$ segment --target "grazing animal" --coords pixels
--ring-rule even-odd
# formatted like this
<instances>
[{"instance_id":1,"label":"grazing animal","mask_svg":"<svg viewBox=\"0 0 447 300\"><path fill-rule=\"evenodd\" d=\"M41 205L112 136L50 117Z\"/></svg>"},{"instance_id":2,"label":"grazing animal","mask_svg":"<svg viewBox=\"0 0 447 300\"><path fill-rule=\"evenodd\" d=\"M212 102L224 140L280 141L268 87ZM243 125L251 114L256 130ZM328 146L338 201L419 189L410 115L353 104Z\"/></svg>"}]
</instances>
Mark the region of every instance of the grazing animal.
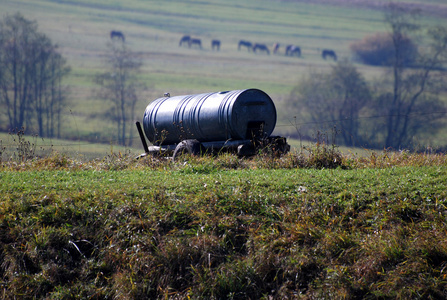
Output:
<instances>
[{"instance_id":1,"label":"grazing animal","mask_svg":"<svg viewBox=\"0 0 447 300\"><path fill-rule=\"evenodd\" d=\"M269 56L270 54L270 52L268 48L265 44L260 44L256 43L253 47L253 52L257 53L256 52L257 50L266 52Z\"/></svg>"},{"instance_id":2,"label":"grazing animal","mask_svg":"<svg viewBox=\"0 0 447 300\"><path fill-rule=\"evenodd\" d=\"M124 34L120 31L116 31L114 30L110 32L110 37L112 40L116 38L119 39L121 39L123 43L125 40Z\"/></svg>"},{"instance_id":3,"label":"grazing animal","mask_svg":"<svg viewBox=\"0 0 447 300\"><path fill-rule=\"evenodd\" d=\"M333 59L335 62L337 59L337 57L335 51L329 49L326 49L322 50L322 58L326 60L327 57L329 57Z\"/></svg>"},{"instance_id":4,"label":"grazing animal","mask_svg":"<svg viewBox=\"0 0 447 300\"><path fill-rule=\"evenodd\" d=\"M248 50L249 52L251 48L252 50L252 43L248 41L244 40L240 40L238 46L238 50L242 49L240 48L242 47L246 47Z\"/></svg>"},{"instance_id":5,"label":"grazing animal","mask_svg":"<svg viewBox=\"0 0 447 300\"><path fill-rule=\"evenodd\" d=\"M296 56L301 57L301 51L300 47L299 47L295 45L288 45L286 48L285 56Z\"/></svg>"},{"instance_id":6,"label":"grazing animal","mask_svg":"<svg viewBox=\"0 0 447 300\"><path fill-rule=\"evenodd\" d=\"M278 50L279 52L280 44L279 43L275 43L273 46L273 54L277 54Z\"/></svg>"},{"instance_id":7,"label":"grazing animal","mask_svg":"<svg viewBox=\"0 0 447 300\"><path fill-rule=\"evenodd\" d=\"M201 49L202 49L202 44L200 39L196 38L191 38L188 43L189 48L190 48L195 45Z\"/></svg>"},{"instance_id":8,"label":"grazing animal","mask_svg":"<svg viewBox=\"0 0 447 300\"><path fill-rule=\"evenodd\" d=\"M217 52L218 51L220 50L220 46L221 44L220 40L212 40L211 45L213 51L216 47Z\"/></svg>"},{"instance_id":9,"label":"grazing animal","mask_svg":"<svg viewBox=\"0 0 447 300\"><path fill-rule=\"evenodd\" d=\"M189 45L190 39L191 41L191 36L189 35L185 35L180 39L179 46L179 47L183 45L183 43L185 43Z\"/></svg>"}]
</instances>

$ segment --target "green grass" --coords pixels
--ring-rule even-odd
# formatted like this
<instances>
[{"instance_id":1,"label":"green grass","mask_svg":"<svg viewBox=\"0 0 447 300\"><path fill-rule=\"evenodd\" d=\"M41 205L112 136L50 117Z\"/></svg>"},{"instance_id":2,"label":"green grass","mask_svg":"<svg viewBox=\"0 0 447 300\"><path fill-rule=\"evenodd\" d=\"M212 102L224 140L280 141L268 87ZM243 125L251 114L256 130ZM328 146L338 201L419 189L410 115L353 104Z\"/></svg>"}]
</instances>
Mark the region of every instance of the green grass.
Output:
<instances>
[{"instance_id":1,"label":"green grass","mask_svg":"<svg viewBox=\"0 0 447 300\"><path fill-rule=\"evenodd\" d=\"M17 158L19 154L33 157L35 156L42 157L46 157L52 154L64 155L78 159L82 161L87 161L97 159L109 155L129 155L136 156L144 152L141 145L138 137L135 137L134 147L126 147L118 145L115 139L109 137L108 141L99 131L97 137L90 134L91 142L82 141L74 136L73 140L54 139L40 138L37 136L25 136L15 133L5 134L7 133L0 133L0 160L9 160ZM18 149L22 149L20 152Z\"/></svg>"},{"instance_id":2,"label":"green grass","mask_svg":"<svg viewBox=\"0 0 447 300\"><path fill-rule=\"evenodd\" d=\"M306 299L371 298L437 299L445 295L447 282L443 267L447 262L446 217L447 193L444 183L447 179L447 163L445 155L384 152L356 159L332 154L339 159L337 168L317 168L324 156L301 156L294 152L280 159L264 156L241 160L229 154L217 157L192 158L183 164L147 157L137 161L128 156L110 155L100 160L84 162L59 154L22 161L3 161L0 165L0 249L1 253L0 276L3 297L63 299L105 298L160 298L279 299L299 297ZM329 150L315 145L310 148L314 154Z\"/></svg>"}]
</instances>

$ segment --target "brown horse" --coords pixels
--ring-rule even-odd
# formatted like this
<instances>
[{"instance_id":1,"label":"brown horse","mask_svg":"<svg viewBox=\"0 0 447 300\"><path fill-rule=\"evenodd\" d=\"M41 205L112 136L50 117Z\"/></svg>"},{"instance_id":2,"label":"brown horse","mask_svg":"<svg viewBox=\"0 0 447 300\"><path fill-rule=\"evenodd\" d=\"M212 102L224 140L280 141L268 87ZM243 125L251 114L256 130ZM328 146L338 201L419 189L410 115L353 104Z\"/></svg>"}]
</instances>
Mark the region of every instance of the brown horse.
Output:
<instances>
[{"instance_id":1,"label":"brown horse","mask_svg":"<svg viewBox=\"0 0 447 300\"><path fill-rule=\"evenodd\" d=\"M183 43L185 43L189 45L190 39L191 41L191 36L189 35L185 35L180 39L179 46L179 47L183 45Z\"/></svg>"},{"instance_id":2,"label":"brown horse","mask_svg":"<svg viewBox=\"0 0 447 300\"><path fill-rule=\"evenodd\" d=\"M191 38L188 43L189 48L190 48L195 45L196 46L201 49L202 49L202 44L200 39L196 38Z\"/></svg>"},{"instance_id":3,"label":"brown horse","mask_svg":"<svg viewBox=\"0 0 447 300\"><path fill-rule=\"evenodd\" d=\"M116 31L114 30L110 32L110 37L112 40L116 38L121 40L123 43L125 40L124 34L120 31Z\"/></svg>"},{"instance_id":4,"label":"brown horse","mask_svg":"<svg viewBox=\"0 0 447 300\"><path fill-rule=\"evenodd\" d=\"M248 50L249 52L252 47L253 47L251 42L244 40L240 40L238 46L238 50L242 49L240 48L242 47L246 47Z\"/></svg>"},{"instance_id":5,"label":"brown horse","mask_svg":"<svg viewBox=\"0 0 447 300\"><path fill-rule=\"evenodd\" d=\"M212 39L211 46L213 51L216 47L217 52L218 51L220 50L220 46L221 44L220 40L215 40L217 39L213 40Z\"/></svg>"},{"instance_id":6,"label":"brown horse","mask_svg":"<svg viewBox=\"0 0 447 300\"><path fill-rule=\"evenodd\" d=\"M333 59L335 62L337 59L337 57L335 51L330 49L323 49L322 52L322 58L326 60L327 57L329 57Z\"/></svg>"},{"instance_id":7,"label":"brown horse","mask_svg":"<svg viewBox=\"0 0 447 300\"><path fill-rule=\"evenodd\" d=\"M301 51L300 47L299 47L295 45L288 45L286 48L286 50L285 55L288 56L295 56L293 55L300 57L301 55Z\"/></svg>"},{"instance_id":8,"label":"brown horse","mask_svg":"<svg viewBox=\"0 0 447 300\"><path fill-rule=\"evenodd\" d=\"M268 48L265 44L260 44L256 43L253 47L253 52L257 53L256 52L257 50L266 52L269 56L270 54L270 52Z\"/></svg>"}]
</instances>

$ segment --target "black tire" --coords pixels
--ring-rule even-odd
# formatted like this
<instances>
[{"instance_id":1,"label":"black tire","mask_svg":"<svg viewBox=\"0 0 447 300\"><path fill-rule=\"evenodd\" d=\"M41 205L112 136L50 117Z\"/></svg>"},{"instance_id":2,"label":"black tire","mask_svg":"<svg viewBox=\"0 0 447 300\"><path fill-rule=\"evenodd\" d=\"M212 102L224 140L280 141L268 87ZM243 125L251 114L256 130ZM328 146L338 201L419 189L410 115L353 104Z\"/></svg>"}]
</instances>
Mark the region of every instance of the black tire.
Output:
<instances>
[{"instance_id":1,"label":"black tire","mask_svg":"<svg viewBox=\"0 0 447 300\"><path fill-rule=\"evenodd\" d=\"M189 155L198 156L205 153L206 150L204 146L197 140L193 139L188 139L190 140L185 140L179 143L176 147L173 154L173 159L174 161L179 157L183 155Z\"/></svg>"}]
</instances>

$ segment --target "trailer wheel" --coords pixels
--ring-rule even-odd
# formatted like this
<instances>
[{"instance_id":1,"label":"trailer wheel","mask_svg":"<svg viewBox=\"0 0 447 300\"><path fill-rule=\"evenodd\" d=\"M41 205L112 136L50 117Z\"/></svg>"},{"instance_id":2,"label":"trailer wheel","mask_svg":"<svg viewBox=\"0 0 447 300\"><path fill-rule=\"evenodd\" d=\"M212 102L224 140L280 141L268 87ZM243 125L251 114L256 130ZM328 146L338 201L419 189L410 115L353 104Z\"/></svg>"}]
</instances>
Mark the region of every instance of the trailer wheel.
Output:
<instances>
[{"instance_id":1,"label":"trailer wheel","mask_svg":"<svg viewBox=\"0 0 447 300\"><path fill-rule=\"evenodd\" d=\"M190 155L197 156L205 153L206 149L205 148L198 140L194 139L188 139L190 140L185 140L179 143L176 147L173 154L173 159L174 161L179 157L183 155Z\"/></svg>"}]
</instances>

